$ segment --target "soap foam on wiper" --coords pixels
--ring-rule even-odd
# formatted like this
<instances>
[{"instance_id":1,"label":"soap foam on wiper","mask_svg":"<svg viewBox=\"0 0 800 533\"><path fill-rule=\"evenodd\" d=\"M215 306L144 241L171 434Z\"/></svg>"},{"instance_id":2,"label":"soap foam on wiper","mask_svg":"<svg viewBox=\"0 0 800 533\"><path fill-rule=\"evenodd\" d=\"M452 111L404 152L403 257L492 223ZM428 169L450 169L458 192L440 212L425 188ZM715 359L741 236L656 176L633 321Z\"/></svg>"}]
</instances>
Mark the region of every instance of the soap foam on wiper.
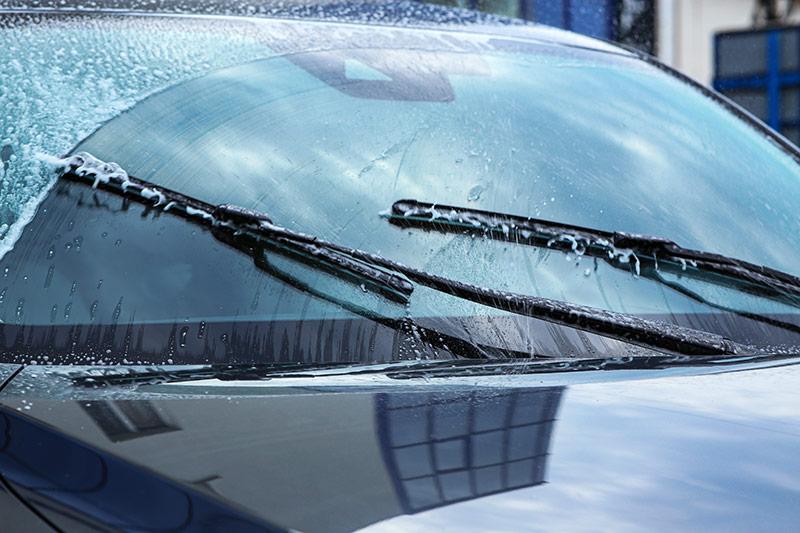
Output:
<instances>
[{"instance_id":1,"label":"soap foam on wiper","mask_svg":"<svg viewBox=\"0 0 800 533\"><path fill-rule=\"evenodd\" d=\"M97 188L100 183L107 183L114 179L119 180L123 189L127 189L130 183L128 173L118 164L114 162L105 162L93 156L87 152L80 152L73 155L60 158L55 157L45 154L37 153L36 157L43 162L52 166L59 170L68 168L73 172L82 176L94 176L93 188ZM164 196L156 191L152 191L153 195L148 197Z\"/></svg>"},{"instance_id":2,"label":"soap foam on wiper","mask_svg":"<svg viewBox=\"0 0 800 533\"><path fill-rule=\"evenodd\" d=\"M500 230L507 238L512 230L517 231L523 238L527 239L534 235L532 231L520 229L513 223L503 223L495 224L490 218L477 213L462 212L455 209L440 208L434 204L430 205L415 205L402 210L401 216L406 217L424 216L434 220L442 220L470 225L476 228L482 228L488 230ZM609 259L616 260L624 264L631 264L633 275L638 278L641 273L641 267L640 260L632 249L615 247L609 240L601 238L589 239L581 235L566 232L557 235L548 240L546 244L548 248L558 243L567 243L571 252L580 257L584 255L587 247L592 246L603 248L607 252ZM389 209L379 214L383 216L391 216L393 212Z\"/></svg>"}]
</instances>

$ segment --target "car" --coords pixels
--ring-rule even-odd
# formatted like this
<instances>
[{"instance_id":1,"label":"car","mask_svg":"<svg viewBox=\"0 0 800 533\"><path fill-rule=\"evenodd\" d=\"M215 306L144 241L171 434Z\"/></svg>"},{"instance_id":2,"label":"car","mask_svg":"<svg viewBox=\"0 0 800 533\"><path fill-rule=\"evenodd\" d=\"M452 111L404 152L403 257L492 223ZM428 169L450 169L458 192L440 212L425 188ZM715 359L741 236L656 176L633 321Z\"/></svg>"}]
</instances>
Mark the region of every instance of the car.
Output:
<instances>
[{"instance_id":1,"label":"car","mask_svg":"<svg viewBox=\"0 0 800 533\"><path fill-rule=\"evenodd\" d=\"M87 7L45 3L6 7L0 14L0 101L2 105L0 209L0 530L9 531L271 531L794 530L798 521L800 289L800 150L722 96L634 49L543 26L451 8L408 3L273 7L198 4L101 2Z\"/></svg>"}]
</instances>

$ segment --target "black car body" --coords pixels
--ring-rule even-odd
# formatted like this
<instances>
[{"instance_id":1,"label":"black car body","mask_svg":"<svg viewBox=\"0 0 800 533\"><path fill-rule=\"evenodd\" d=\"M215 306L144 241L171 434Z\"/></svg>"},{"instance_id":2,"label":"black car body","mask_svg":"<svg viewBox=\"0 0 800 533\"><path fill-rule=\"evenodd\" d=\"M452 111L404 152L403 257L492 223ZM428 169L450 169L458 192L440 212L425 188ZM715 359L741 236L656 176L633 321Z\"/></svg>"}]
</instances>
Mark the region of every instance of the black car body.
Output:
<instances>
[{"instance_id":1,"label":"black car body","mask_svg":"<svg viewBox=\"0 0 800 533\"><path fill-rule=\"evenodd\" d=\"M4 172L0 276L0 526L31 531L491 530L792 529L797 521L797 449L798 221L793 209L800 196L798 150L732 104L649 58L614 45L547 28L453 10L404 4L305 8L266 18L44 9L0 13Z\"/></svg>"}]
</instances>

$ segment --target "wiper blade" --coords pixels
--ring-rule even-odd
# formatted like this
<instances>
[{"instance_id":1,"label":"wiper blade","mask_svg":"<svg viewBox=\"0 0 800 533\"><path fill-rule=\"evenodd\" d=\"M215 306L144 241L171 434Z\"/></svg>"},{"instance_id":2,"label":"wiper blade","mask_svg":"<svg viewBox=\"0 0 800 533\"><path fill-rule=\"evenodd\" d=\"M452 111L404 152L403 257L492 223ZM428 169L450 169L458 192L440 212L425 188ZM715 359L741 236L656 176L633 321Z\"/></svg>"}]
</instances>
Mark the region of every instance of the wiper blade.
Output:
<instances>
[{"instance_id":1,"label":"wiper blade","mask_svg":"<svg viewBox=\"0 0 800 533\"><path fill-rule=\"evenodd\" d=\"M259 237L268 237L302 255L310 262L326 263L334 268L349 274L351 281L368 284L389 298L404 303L413 291L413 285L408 280L357 259L347 248L319 245L316 239L273 225L268 216L241 207L224 204L216 206L146 181L130 176L115 163L105 163L84 152L80 152L63 161L68 170L62 177L92 183L93 189L101 185L103 189L116 192L147 204L219 230L227 228L237 233L256 226Z\"/></svg>"},{"instance_id":2,"label":"wiper blade","mask_svg":"<svg viewBox=\"0 0 800 533\"><path fill-rule=\"evenodd\" d=\"M357 250L338 245L315 237L274 225L264 214L238 206L227 204L219 204L211 210L213 224L225 225L241 233L247 233L255 237L266 237L295 251L304 253L307 257L322 261L355 275L357 279L369 280L379 288L389 289L382 291L385 295L404 302L414 289L414 285L406 279L375 267L375 263L361 258Z\"/></svg>"},{"instance_id":3,"label":"wiper blade","mask_svg":"<svg viewBox=\"0 0 800 533\"><path fill-rule=\"evenodd\" d=\"M276 242L355 272L363 266L371 269L368 280L396 289L401 294L410 294L414 287L408 280L446 294L515 314L543 320L649 348L691 355L736 354L742 349L723 336L620 313L556 300L502 291L461 282L414 268L369 252L347 247L309 235L274 225L265 214L230 205L215 206L148 182L128 176L120 167L98 161L89 154L80 153L67 160L65 164L69 170L63 177L91 183L93 187L100 187L214 228L224 228L236 235L245 235L251 239Z\"/></svg>"},{"instance_id":4,"label":"wiper blade","mask_svg":"<svg viewBox=\"0 0 800 533\"><path fill-rule=\"evenodd\" d=\"M536 246L568 250L605 260L614 266L630 269L636 274L655 278L659 269L673 269L687 276L690 268L699 272L719 274L738 281L756 285L771 292L771 296L788 297L792 305L800 305L794 297L800 297L800 278L778 270L718 254L685 248L663 237L621 232L611 232L539 219L461 207L407 200L399 200L393 204L388 217L391 223L406 227L414 227L452 233L463 233L468 230L484 232L493 239Z\"/></svg>"}]
</instances>

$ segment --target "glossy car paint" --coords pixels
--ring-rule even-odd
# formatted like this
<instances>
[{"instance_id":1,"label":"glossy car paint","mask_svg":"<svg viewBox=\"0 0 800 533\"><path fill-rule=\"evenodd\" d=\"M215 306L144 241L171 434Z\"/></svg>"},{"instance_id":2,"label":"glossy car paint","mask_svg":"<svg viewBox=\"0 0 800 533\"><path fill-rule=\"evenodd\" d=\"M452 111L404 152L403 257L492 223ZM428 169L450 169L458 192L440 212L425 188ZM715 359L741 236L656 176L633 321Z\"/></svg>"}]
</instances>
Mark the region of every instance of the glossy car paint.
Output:
<instances>
[{"instance_id":1,"label":"glossy car paint","mask_svg":"<svg viewBox=\"0 0 800 533\"><path fill-rule=\"evenodd\" d=\"M35 512L30 509L2 483L0 483L0 514L6 524L13 524L14 530L23 533L53 532L52 528L38 516Z\"/></svg>"},{"instance_id":2,"label":"glossy car paint","mask_svg":"<svg viewBox=\"0 0 800 533\"><path fill-rule=\"evenodd\" d=\"M760 366L744 364L724 371L605 371L487 378L419 379L392 384L374 377L341 382L322 377L261 382L211 381L96 389L76 388L50 370L26 368L0 394L7 441L0 458L2 472L9 472L10 449L29 432L42 432L109 460L120 460L186 491L244 511L255 518L302 531L348 531L361 528L378 531L453 530L463 531L700 529L726 531L758 530L767 515L772 530L791 530L800 518L797 501L800 464L796 454L800 441L797 359ZM19 477L10 482L42 504L48 499L44 488L26 487ZM89 507L64 505L72 517L95 512ZM54 440L55 447L30 463L46 460L48 453L64 454L65 444ZM144 474L132 481L132 488L154 482Z\"/></svg>"}]
</instances>

